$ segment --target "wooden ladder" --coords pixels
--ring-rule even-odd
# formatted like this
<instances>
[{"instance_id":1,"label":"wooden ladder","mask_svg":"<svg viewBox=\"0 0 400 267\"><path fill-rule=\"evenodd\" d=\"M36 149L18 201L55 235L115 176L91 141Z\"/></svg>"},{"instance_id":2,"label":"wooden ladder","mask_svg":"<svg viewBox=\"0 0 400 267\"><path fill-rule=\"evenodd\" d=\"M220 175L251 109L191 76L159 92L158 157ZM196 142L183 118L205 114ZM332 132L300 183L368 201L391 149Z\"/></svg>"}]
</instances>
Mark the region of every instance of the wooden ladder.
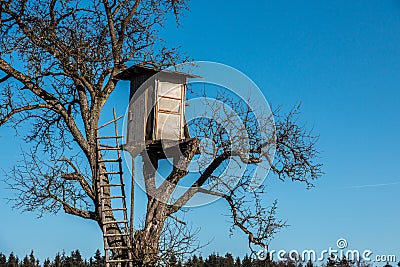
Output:
<instances>
[{"instance_id":1,"label":"wooden ladder","mask_svg":"<svg viewBox=\"0 0 400 267\"><path fill-rule=\"evenodd\" d=\"M132 243L127 211L125 190L125 186L123 178L122 161L121 154L122 148L120 140L124 137L119 135L118 126L118 121L123 116L117 117L115 109L113 109L113 119L97 129L99 130L110 124L114 124L115 136L98 136L97 139L97 178L101 206L100 207L103 235L105 255L105 261L106 267L121 266L133 267L132 247ZM116 246L108 243L108 239L111 237L121 238L125 244ZM124 251L125 258L112 259L117 251ZM110 226L118 226L120 233L110 233ZM112 220L106 215L113 212ZM101 175L106 175L108 179L100 179ZM109 200L111 207L105 205ZM117 182L111 181L117 176ZM109 195L104 193L109 190ZM110 141L115 141L111 145ZM115 155L110 157L110 153ZM115 169L111 169L113 165Z\"/></svg>"}]
</instances>

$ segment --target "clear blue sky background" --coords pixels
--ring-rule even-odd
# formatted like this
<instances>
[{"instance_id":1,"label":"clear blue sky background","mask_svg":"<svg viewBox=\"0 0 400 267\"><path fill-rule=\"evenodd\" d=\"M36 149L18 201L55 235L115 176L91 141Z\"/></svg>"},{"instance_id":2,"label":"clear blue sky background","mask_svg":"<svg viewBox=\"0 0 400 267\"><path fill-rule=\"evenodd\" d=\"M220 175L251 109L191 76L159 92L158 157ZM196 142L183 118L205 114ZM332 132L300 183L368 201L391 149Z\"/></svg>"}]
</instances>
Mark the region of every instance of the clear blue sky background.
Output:
<instances>
[{"instance_id":1,"label":"clear blue sky background","mask_svg":"<svg viewBox=\"0 0 400 267\"><path fill-rule=\"evenodd\" d=\"M318 144L325 173L312 190L306 190L304 185L288 182L270 181L265 199L266 205L277 198L279 202L279 216L286 219L291 226L277 234L270 247L274 249L314 249L318 251L334 247L338 238L346 238L351 249L370 249L376 254L396 254L400 261L399 225L400 181L399 167L400 135L400 2L395 0L379 1L228 1L216 0L212 1L191 1L190 10L181 21L182 26L177 29L172 20L168 22L161 35L171 46L180 45L190 58L224 63L242 71L255 81L273 105L281 104L286 108L302 101L302 120L320 136ZM12 210L3 198L10 194L1 183L0 200L1 219L0 226L0 251L7 253L13 251L21 256L33 249L40 258L53 257L57 251L69 251L79 248L85 257L91 256L97 248L102 248L102 241L99 229L94 223L62 214L35 220L35 215ZM231 252L236 256L242 256L248 251L246 237L238 232L233 238L229 237L226 207L222 201L189 212L187 218L193 220L193 227L201 227L200 234L204 242L212 240L211 244L202 249L202 254ZM0 133L0 167L7 169L19 158L19 147L22 143L12 130L1 128ZM125 82L119 89L109 105L124 111L127 86ZM138 201L144 197L139 195Z\"/></svg>"}]
</instances>

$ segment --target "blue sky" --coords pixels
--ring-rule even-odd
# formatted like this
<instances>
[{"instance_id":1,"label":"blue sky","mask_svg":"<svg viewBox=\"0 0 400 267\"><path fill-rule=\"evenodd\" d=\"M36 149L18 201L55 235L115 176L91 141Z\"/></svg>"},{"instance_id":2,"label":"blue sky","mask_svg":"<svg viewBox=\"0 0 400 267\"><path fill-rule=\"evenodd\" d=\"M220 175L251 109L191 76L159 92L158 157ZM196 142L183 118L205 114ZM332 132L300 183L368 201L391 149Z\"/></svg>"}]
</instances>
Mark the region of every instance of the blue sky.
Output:
<instances>
[{"instance_id":1,"label":"blue sky","mask_svg":"<svg viewBox=\"0 0 400 267\"><path fill-rule=\"evenodd\" d=\"M272 106L281 105L286 109L301 101L302 105L301 120L314 130L320 137L318 144L325 173L312 190L306 190L304 185L288 182L269 180L265 200L266 205L278 198L279 217L286 218L290 227L277 234L270 247L274 249L311 249L320 250L334 247L338 238L346 238L351 249L370 249L376 254L396 254L400 261L400 245L398 237L400 175L398 171L400 142L400 122L399 118L400 97L400 2L392 0L382 1L228 1L217 0L213 1L191 1L189 10L181 21L182 26L177 28L172 20L168 22L160 35L172 46L180 45L182 50L192 59L220 62L238 69L250 77L262 90ZM24 213L11 209L4 199L0 199L2 218L0 230L0 251L7 253L13 251L22 256L34 249L40 258L52 256L58 251L69 251L79 248L86 257L91 256L97 248L102 248L102 241L99 229L94 223L62 214L36 219L34 214ZM203 242L212 240L211 244L202 250L202 254L232 252L236 257L248 252L246 238L238 232L230 239L226 206L221 201L207 206L191 210L185 217L193 222L193 227L200 227ZM12 130L1 128L0 132L2 149L0 156L0 166L7 170L19 157L19 146L23 144ZM108 106L124 110L121 99L126 97L127 83L122 83ZM6 198L9 194L2 183L0 187L0 196ZM138 193L138 202L143 197Z\"/></svg>"}]
</instances>

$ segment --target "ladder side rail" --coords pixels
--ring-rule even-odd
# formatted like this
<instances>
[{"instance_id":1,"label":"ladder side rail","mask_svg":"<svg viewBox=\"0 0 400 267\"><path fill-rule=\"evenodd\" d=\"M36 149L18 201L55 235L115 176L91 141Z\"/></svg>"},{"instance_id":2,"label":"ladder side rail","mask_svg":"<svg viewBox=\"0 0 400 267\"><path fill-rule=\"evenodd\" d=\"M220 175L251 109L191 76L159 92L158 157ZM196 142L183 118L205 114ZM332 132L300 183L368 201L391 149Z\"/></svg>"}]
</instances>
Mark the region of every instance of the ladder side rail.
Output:
<instances>
[{"instance_id":1,"label":"ladder side rail","mask_svg":"<svg viewBox=\"0 0 400 267\"><path fill-rule=\"evenodd\" d=\"M109 255L108 244L106 236L104 236L106 234L107 230L106 224L104 224L106 218L105 217L104 209L105 210L104 196L104 192L100 175L99 166L99 161L101 157L101 153L99 149L99 143L100 142L96 141L96 152L97 150L96 157L96 165L95 172L96 178L95 176L98 191L99 195L98 197L100 200L100 207L101 221L103 234L103 239L105 255L105 259L106 267L110 267L109 260Z\"/></svg>"},{"instance_id":2,"label":"ladder side rail","mask_svg":"<svg viewBox=\"0 0 400 267\"><path fill-rule=\"evenodd\" d=\"M130 266L132 266L132 241L130 237L129 231L130 231L129 223L127 214L127 210L125 190L123 177L122 162L121 154L121 150L117 150L118 159L119 173L121 188L121 192L124 197L122 200L123 208L124 208L123 212L125 223L125 233L127 233L126 240L128 248L129 248L128 253L128 257L131 261L129 265ZM115 107L113 110L114 122L116 147L120 147L119 137L118 122Z\"/></svg>"}]
</instances>

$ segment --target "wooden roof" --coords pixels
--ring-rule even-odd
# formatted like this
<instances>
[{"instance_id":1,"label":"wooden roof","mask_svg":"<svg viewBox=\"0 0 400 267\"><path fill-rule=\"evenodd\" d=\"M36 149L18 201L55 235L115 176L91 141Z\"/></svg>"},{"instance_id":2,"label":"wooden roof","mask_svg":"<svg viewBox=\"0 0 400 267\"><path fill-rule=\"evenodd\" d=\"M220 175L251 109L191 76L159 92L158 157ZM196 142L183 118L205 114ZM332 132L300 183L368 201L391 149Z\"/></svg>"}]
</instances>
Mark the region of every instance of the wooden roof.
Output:
<instances>
[{"instance_id":1,"label":"wooden roof","mask_svg":"<svg viewBox=\"0 0 400 267\"><path fill-rule=\"evenodd\" d=\"M116 79L121 80L131 80L132 78L145 75L145 76L150 77L160 72L164 73L168 75L169 74L172 76L179 76L187 78L200 78L202 77L186 73L168 70L162 70L147 66L141 65L134 65L115 76Z\"/></svg>"}]
</instances>

